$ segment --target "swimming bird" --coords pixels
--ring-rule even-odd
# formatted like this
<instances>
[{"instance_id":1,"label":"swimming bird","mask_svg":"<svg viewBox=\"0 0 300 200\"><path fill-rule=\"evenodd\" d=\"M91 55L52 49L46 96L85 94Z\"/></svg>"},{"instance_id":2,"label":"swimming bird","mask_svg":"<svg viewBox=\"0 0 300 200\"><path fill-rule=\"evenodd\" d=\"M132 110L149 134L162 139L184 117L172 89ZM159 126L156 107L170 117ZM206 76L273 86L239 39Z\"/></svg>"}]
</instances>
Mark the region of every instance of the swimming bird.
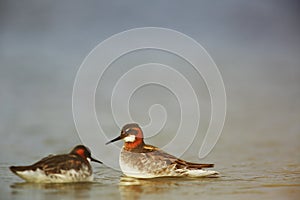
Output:
<instances>
[{"instance_id":1,"label":"swimming bird","mask_svg":"<svg viewBox=\"0 0 300 200\"><path fill-rule=\"evenodd\" d=\"M27 166L11 166L10 170L15 174L28 182L52 183L71 182L78 182L93 181L93 175L92 168L90 164L91 161L97 162L102 164L102 162L91 157L91 151L86 146L82 145L78 145L73 148L71 152L67 154L55 155L50 155L31 165Z\"/></svg>"},{"instance_id":2,"label":"swimming bird","mask_svg":"<svg viewBox=\"0 0 300 200\"><path fill-rule=\"evenodd\" d=\"M126 176L138 178L144 178L167 177L215 177L219 174L217 171L207 170L203 168L209 168L214 167L214 164L203 164L188 162L178 158L165 152L157 147L150 145L144 143L144 139L143 132L139 125L135 123L126 124L122 129L120 135L105 144L109 144L119 140L124 140L124 144L120 154L119 161L120 167L122 171Z\"/></svg>"}]
</instances>

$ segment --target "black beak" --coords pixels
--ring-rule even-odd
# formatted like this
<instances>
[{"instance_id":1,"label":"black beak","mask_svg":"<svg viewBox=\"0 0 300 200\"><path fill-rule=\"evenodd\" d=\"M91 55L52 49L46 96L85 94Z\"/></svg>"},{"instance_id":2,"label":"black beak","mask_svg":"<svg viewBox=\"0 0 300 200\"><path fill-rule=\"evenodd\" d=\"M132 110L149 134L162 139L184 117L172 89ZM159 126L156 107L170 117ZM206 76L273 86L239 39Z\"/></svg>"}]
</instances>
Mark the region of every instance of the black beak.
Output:
<instances>
[{"instance_id":1,"label":"black beak","mask_svg":"<svg viewBox=\"0 0 300 200\"><path fill-rule=\"evenodd\" d=\"M91 157L91 161L96 162L102 164L104 164L102 162L98 160Z\"/></svg>"},{"instance_id":2,"label":"black beak","mask_svg":"<svg viewBox=\"0 0 300 200\"><path fill-rule=\"evenodd\" d=\"M124 138L120 136L116 137L118 138L113 139L110 141L106 143L106 145L114 142L120 140Z\"/></svg>"}]
</instances>

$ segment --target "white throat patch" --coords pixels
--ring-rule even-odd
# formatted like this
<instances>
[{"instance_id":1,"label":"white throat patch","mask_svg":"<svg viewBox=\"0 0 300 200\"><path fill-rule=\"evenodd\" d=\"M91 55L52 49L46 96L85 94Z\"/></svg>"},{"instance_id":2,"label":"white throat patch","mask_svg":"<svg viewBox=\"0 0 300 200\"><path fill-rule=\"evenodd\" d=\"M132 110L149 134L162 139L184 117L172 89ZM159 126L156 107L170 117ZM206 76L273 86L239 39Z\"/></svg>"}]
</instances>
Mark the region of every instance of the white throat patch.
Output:
<instances>
[{"instance_id":1,"label":"white throat patch","mask_svg":"<svg viewBox=\"0 0 300 200\"><path fill-rule=\"evenodd\" d=\"M136 135L129 135L125 137L124 140L126 142L134 142L136 137L134 136Z\"/></svg>"}]
</instances>

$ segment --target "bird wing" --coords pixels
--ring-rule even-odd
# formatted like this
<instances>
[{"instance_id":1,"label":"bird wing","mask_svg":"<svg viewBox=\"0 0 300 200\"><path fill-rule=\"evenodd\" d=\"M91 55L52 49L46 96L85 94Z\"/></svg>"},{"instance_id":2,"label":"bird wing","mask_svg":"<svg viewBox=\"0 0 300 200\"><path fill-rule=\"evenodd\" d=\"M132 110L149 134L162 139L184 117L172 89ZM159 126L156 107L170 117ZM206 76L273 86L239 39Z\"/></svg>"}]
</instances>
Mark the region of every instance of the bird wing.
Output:
<instances>
[{"instance_id":1,"label":"bird wing","mask_svg":"<svg viewBox=\"0 0 300 200\"><path fill-rule=\"evenodd\" d=\"M160 149L151 145L144 145L143 150L144 148L143 153L147 154L146 155L146 156L151 157L156 160L159 160L164 161L169 165L176 165L174 166L178 169L195 169L210 168L214 166L214 164L204 164L189 162L185 161L167 153Z\"/></svg>"},{"instance_id":2,"label":"bird wing","mask_svg":"<svg viewBox=\"0 0 300 200\"><path fill-rule=\"evenodd\" d=\"M21 166L11 167L12 171L20 171L31 170L35 171L37 169L43 170L46 174L53 174L60 173L62 169L63 170L68 170L73 169L77 171L82 167L82 162L86 162L85 160L78 156L69 154L66 154L62 155L50 155L33 164L34 165L26 166Z\"/></svg>"}]
</instances>

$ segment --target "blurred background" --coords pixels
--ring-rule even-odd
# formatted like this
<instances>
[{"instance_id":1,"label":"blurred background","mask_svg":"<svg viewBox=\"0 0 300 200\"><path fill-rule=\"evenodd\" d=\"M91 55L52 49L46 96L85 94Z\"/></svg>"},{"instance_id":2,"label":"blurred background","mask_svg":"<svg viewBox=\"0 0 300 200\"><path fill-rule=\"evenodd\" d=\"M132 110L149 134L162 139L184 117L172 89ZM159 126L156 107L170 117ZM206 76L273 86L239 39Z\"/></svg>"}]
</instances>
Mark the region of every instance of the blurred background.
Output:
<instances>
[{"instance_id":1,"label":"blurred background","mask_svg":"<svg viewBox=\"0 0 300 200\"><path fill-rule=\"evenodd\" d=\"M1 0L0 5L0 135L0 159L3 164L27 163L50 153L65 152L80 141L75 129L72 114L72 89L77 71L84 58L97 44L114 34L133 28L149 26L170 28L181 32L195 39L207 50L218 66L225 84L227 96L227 117L222 135L209 159L224 167L230 167L234 164L253 162L260 162L260 167L267 168L275 163L281 166L290 163L296 174L299 174L300 157L299 159L300 143L300 54L299 1L262 1L258 0L248 1L241 0L213 1L117 1L110 2L73 0L53 1L27 0L29 1ZM299 183L299 175L295 181ZM222 151L222 158L218 156Z\"/></svg>"}]
</instances>

